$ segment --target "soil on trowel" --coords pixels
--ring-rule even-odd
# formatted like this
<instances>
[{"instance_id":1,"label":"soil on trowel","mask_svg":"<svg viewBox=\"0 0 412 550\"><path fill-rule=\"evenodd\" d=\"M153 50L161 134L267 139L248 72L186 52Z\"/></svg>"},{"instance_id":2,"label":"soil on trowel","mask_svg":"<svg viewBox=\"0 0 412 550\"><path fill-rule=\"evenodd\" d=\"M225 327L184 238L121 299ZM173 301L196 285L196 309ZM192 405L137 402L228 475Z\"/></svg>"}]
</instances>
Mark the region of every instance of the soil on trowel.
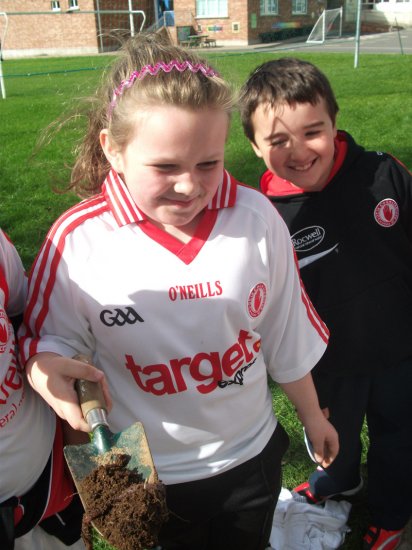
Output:
<instances>
[{"instance_id":1,"label":"soil on trowel","mask_svg":"<svg viewBox=\"0 0 412 550\"><path fill-rule=\"evenodd\" d=\"M153 483L145 482L140 473L135 469L127 469L126 466L130 459L130 455L118 454L113 457L111 463L102 463L90 472L80 483L80 491L85 509L83 521L82 536L87 550L93 549L91 522L107 542L119 550L143 550L152 548L158 545L158 534L163 523L167 520L168 514L165 496L165 487L161 482Z\"/></svg>"}]
</instances>

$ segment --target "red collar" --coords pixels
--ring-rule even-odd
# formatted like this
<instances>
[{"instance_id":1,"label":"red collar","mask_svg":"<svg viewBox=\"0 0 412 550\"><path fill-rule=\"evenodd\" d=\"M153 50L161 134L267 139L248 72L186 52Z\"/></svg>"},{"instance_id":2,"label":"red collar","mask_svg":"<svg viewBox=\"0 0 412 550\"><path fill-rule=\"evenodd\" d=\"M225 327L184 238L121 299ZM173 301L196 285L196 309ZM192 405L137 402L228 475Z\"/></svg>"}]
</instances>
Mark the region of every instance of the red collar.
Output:
<instances>
[{"instance_id":1,"label":"red collar","mask_svg":"<svg viewBox=\"0 0 412 550\"><path fill-rule=\"evenodd\" d=\"M146 215L141 211L134 201L126 185L123 181L119 174L112 169L107 176L102 187L102 191L111 210L119 226L120 227L128 224L141 222L147 219ZM238 183L225 169L222 175L222 181L217 190L215 195L207 206L207 210L217 210L229 207L233 207L236 201L236 195Z\"/></svg>"}]
</instances>

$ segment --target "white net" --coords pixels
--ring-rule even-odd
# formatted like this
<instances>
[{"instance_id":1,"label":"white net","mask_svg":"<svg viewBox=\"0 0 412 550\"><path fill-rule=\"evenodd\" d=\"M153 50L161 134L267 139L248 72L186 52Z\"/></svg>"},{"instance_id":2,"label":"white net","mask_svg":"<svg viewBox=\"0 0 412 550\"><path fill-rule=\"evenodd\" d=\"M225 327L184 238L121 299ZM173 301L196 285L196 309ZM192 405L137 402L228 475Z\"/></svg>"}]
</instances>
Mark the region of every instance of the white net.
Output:
<instances>
[{"instance_id":1,"label":"white net","mask_svg":"<svg viewBox=\"0 0 412 550\"><path fill-rule=\"evenodd\" d=\"M324 10L315 24L307 40L307 43L324 43L326 39L342 35L342 8L336 8L338 9Z\"/></svg>"}]
</instances>

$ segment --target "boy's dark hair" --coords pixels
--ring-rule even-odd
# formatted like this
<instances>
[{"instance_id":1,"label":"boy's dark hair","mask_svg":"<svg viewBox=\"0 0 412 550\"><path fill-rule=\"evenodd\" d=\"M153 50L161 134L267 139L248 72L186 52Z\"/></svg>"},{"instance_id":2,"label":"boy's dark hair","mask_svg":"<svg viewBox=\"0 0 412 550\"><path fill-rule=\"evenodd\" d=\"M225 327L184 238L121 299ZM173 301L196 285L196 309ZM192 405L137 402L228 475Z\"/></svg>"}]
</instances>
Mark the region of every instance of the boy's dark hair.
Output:
<instances>
[{"instance_id":1,"label":"boy's dark hair","mask_svg":"<svg viewBox=\"0 0 412 550\"><path fill-rule=\"evenodd\" d=\"M332 122L335 123L339 108L333 90L326 76L314 65L305 61L290 57L286 57L267 62L256 68L241 89L240 102L240 115L246 137L254 144L254 129L251 118L258 106L263 104L270 108L275 108L281 104L292 106L298 103L309 103L315 106L323 97Z\"/></svg>"}]
</instances>

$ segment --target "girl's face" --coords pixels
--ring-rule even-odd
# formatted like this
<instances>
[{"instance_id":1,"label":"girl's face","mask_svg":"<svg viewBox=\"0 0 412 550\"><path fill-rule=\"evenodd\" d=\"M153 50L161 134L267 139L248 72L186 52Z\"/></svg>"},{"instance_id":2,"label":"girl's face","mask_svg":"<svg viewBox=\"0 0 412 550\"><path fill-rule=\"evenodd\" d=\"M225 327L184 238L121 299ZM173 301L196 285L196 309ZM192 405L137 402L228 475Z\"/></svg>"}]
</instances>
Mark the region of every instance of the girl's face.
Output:
<instances>
[{"instance_id":1,"label":"girl's face","mask_svg":"<svg viewBox=\"0 0 412 550\"><path fill-rule=\"evenodd\" d=\"M118 150L112 146L105 129L101 134L101 143L106 156L114 169L122 176L134 200L138 206L154 224L171 234L193 235L202 212L214 195L223 177L224 150L228 129L228 115L222 110L205 109L196 111L174 106L157 106L137 113L135 117L135 129L131 139L124 149Z\"/></svg>"},{"instance_id":2,"label":"girl's face","mask_svg":"<svg viewBox=\"0 0 412 550\"><path fill-rule=\"evenodd\" d=\"M263 159L267 168L278 176L291 182L298 187L306 191L320 191L325 185L334 163L336 128L330 117L323 98L315 105L308 103L299 103L293 106L287 104L281 105L275 109L268 108L264 105L260 105L252 116L252 120L255 131L255 144L252 145L257 155Z\"/></svg>"}]
</instances>

